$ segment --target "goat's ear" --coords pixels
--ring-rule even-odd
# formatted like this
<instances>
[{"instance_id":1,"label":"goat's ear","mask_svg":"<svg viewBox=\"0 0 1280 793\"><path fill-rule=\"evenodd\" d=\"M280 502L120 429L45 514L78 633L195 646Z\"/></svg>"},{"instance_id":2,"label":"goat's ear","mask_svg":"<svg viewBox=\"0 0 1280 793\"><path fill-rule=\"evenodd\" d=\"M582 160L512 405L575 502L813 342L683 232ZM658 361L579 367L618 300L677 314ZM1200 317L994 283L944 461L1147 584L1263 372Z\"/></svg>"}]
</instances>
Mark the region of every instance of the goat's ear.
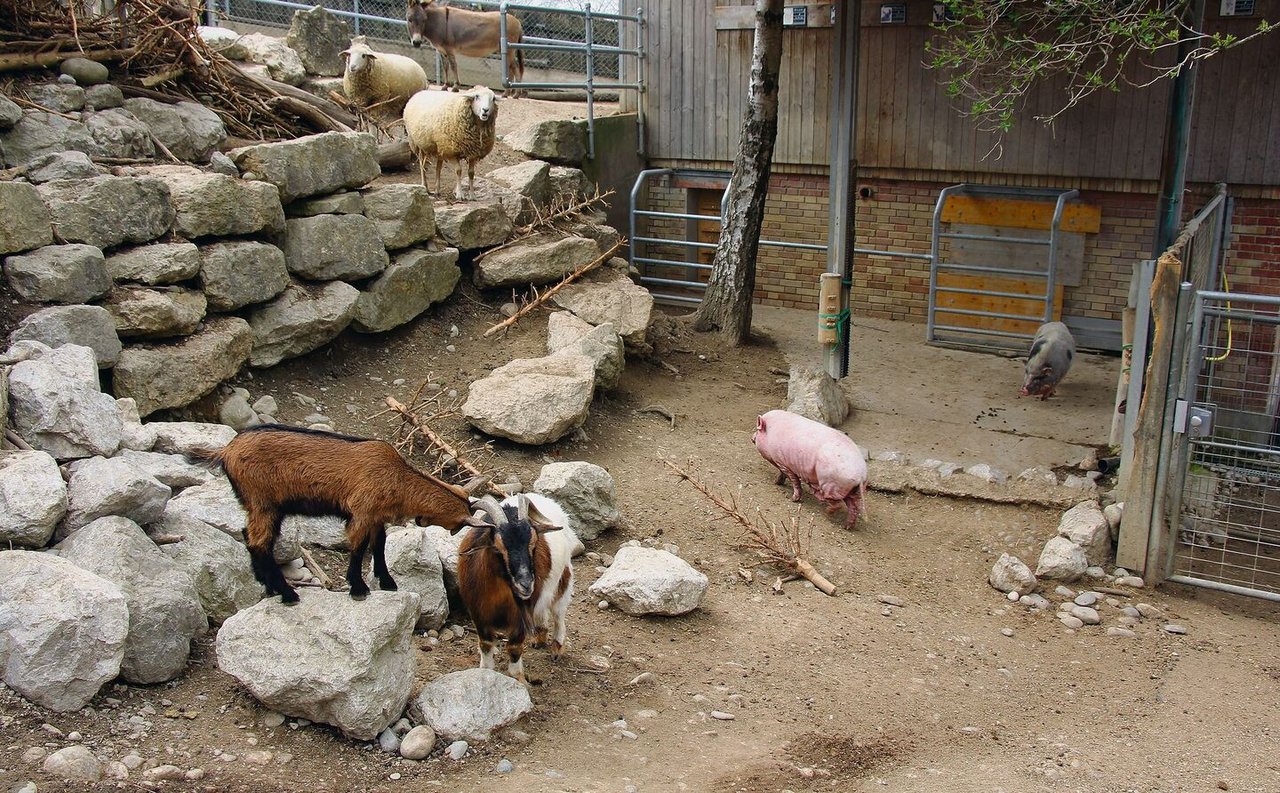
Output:
<instances>
[{"instance_id":1,"label":"goat's ear","mask_svg":"<svg viewBox=\"0 0 1280 793\"><path fill-rule=\"evenodd\" d=\"M563 527L557 525L549 518L539 511L534 502L522 495L519 498L523 509L526 513L526 518L532 527L540 531L547 531L556 530Z\"/></svg>"}]
</instances>

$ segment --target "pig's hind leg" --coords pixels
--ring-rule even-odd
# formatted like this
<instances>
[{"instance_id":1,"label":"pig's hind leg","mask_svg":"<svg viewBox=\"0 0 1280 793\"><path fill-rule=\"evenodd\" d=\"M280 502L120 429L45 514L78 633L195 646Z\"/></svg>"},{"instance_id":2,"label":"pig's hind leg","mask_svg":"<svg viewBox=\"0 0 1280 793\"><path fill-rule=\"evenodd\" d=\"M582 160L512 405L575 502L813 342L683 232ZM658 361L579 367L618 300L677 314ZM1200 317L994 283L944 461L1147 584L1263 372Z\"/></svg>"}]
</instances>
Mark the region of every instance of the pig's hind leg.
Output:
<instances>
[{"instance_id":1,"label":"pig's hind leg","mask_svg":"<svg viewBox=\"0 0 1280 793\"><path fill-rule=\"evenodd\" d=\"M803 492L800 478L795 474L778 465L779 473L775 480L775 484L782 484L785 480L789 480L792 486L793 490L791 501L798 502L802 499Z\"/></svg>"}]
</instances>

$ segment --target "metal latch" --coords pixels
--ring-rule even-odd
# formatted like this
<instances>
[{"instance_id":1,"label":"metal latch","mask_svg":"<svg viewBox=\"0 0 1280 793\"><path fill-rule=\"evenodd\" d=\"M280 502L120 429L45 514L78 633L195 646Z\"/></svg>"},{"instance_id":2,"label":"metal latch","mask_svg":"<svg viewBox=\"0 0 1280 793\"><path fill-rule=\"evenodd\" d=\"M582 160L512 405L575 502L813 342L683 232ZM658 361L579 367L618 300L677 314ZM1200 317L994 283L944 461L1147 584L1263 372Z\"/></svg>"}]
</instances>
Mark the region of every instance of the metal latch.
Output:
<instances>
[{"instance_id":1,"label":"metal latch","mask_svg":"<svg viewBox=\"0 0 1280 793\"><path fill-rule=\"evenodd\" d=\"M1173 428L1175 433L1184 433L1193 438L1208 437L1212 431L1214 413L1212 407L1191 405L1186 400L1180 399L1176 401Z\"/></svg>"}]
</instances>

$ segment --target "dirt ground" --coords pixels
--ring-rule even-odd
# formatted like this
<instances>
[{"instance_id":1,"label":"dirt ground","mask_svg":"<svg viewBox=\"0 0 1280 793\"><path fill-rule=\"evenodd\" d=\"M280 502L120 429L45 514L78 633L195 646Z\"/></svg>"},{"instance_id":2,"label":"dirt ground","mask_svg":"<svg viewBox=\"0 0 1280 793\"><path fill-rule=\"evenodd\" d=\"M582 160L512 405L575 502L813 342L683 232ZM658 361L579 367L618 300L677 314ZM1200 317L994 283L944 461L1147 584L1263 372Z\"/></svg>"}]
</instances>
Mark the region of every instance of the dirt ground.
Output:
<instances>
[{"instance_id":1,"label":"dirt ground","mask_svg":"<svg viewBox=\"0 0 1280 793\"><path fill-rule=\"evenodd\" d=\"M611 471L625 525L588 544L588 550L612 554L623 540L652 538L679 546L680 554L711 578L703 607L678 618L637 618L600 608L586 590L599 574L594 561L579 557L566 657L555 665L539 650L526 655L535 710L519 726L453 762L437 751L424 762L405 761L319 725L265 727L265 710L215 665L210 638L200 642L187 675L161 687L108 686L85 712L54 715L0 690L0 792L34 779L40 792L88 789L51 780L25 754L34 747L61 748L73 730L102 757L118 760L133 750L148 761L204 770L203 780L163 783L164 790L354 792L421 790L621 791L1080 791L1280 791L1280 743L1273 710L1280 697L1280 621L1272 605L1180 588L1138 591L1116 603L1149 602L1165 615L1136 625L1134 637L1108 636L1119 608L1102 604L1103 625L1070 632L1050 613L1013 606L985 580L1003 550L1032 562L1057 525L1057 510L873 491L867 517L851 532L807 495L798 509L813 528L809 556L839 588L832 598L797 580L773 591L774 573L734 546L737 535L701 494L669 472L664 458L688 466L715 489L780 520L796 510L749 442L756 414L782 405L786 387L769 371L810 356L811 314L764 310L757 315L755 340L741 349L723 348L713 336L679 333L665 347L660 359L632 358L618 388L596 398L582 434L536 449L479 438L455 415L441 415L432 425L486 469L530 484L546 461L588 460ZM855 363L846 387L857 409L846 428L863 446L1018 469L1032 463L1063 465L1105 439L1115 359L1084 355L1053 400L1017 399L1019 362L996 356L924 347L921 326L854 320ZM438 383L442 396L427 412L448 414L473 380L514 358L540 355L545 346L545 313L536 314L502 336L482 338L511 293L477 292L465 281L452 298L405 328L373 337L346 332L329 348L236 381L257 396L274 394L288 423L319 410L340 431L395 440L400 422L380 413L387 394L407 403L422 382ZM418 654L421 681L477 663L473 638L432 646L423 637ZM641 409L654 404L675 413L676 424ZM325 554L331 574L341 573L343 555ZM147 724L144 736L130 738L132 716ZM419 446L412 459L425 468L433 464ZM1185 626L1185 636L1161 630L1169 621ZM136 771L124 789L146 789ZM504 757L515 767L505 775L495 769Z\"/></svg>"}]
</instances>

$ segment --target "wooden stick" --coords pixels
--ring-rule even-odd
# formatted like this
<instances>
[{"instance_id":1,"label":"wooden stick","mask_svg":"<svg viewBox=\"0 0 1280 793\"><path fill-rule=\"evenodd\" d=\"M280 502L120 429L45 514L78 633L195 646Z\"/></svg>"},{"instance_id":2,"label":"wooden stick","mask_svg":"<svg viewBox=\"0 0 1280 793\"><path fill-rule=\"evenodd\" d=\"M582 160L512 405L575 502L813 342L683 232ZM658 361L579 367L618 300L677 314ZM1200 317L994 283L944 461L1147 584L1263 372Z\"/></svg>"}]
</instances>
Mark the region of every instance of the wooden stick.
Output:
<instances>
[{"instance_id":1,"label":"wooden stick","mask_svg":"<svg viewBox=\"0 0 1280 793\"><path fill-rule=\"evenodd\" d=\"M482 336L487 337L502 329L515 324L519 319L544 303L554 294L590 270L606 261L623 245L624 241L620 239L602 255L564 277L558 284L545 291L509 318L492 326Z\"/></svg>"},{"instance_id":2,"label":"wooden stick","mask_svg":"<svg viewBox=\"0 0 1280 793\"><path fill-rule=\"evenodd\" d=\"M20 437L11 429L6 429L4 435L5 438L12 444L19 449L26 451L34 451L33 447Z\"/></svg>"},{"instance_id":3,"label":"wooden stick","mask_svg":"<svg viewBox=\"0 0 1280 793\"><path fill-rule=\"evenodd\" d=\"M59 51L51 51L35 53L0 53L0 72L23 70L51 66L73 56L82 57L97 61L116 61L132 56L136 50L132 48L125 49L111 49L91 50L83 52Z\"/></svg>"},{"instance_id":4,"label":"wooden stick","mask_svg":"<svg viewBox=\"0 0 1280 793\"><path fill-rule=\"evenodd\" d=\"M676 414L664 407L658 404L653 404L637 409L632 412L637 413L654 413L667 418L670 422L671 429L674 429L676 425Z\"/></svg>"},{"instance_id":5,"label":"wooden stick","mask_svg":"<svg viewBox=\"0 0 1280 793\"><path fill-rule=\"evenodd\" d=\"M309 550L305 547L301 547L301 554L304 564L325 589L330 589L330 580Z\"/></svg>"},{"instance_id":6,"label":"wooden stick","mask_svg":"<svg viewBox=\"0 0 1280 793\"><path fill-rule=\"evenodd\" d=\"M155 534L150 537L157 546L162 545L173 544L185 541L185 536L176 534Z\"/></svg>"},{"instance_id":7,"label":"wooden stick","mask_svg":"<svg viewBox=\"0 0 1280 793\"><path fill-rule=\"evenodd\" d=\"M557 220L580 214L582 210L596 203L602 202L615 192L611 189L603 193L598 193L589 198L556 211L544 218L540 217L533 223L517 228L514 233L520 236L492 248L487 249L474 257L473 262L477 262L491 254L509 247L523 240L542 227L549 227ZM533 211L537 212L536 205Z\"/></svg>"},{"instance_id":8,"label":"wooden stick","mask_svg":"<svg viewBox=\"0 0 1280 793\"><path fill-rule=\"evenodd\" d=\"M464 470L473 476L487 476L463 457L450 445L434 432L405 406L393 397L388 396L383 400L389 407L401 414L404 419L408 421L428 438L429 442L454 459L458 467ZM495 486L492 482L487 482L486 487L487 492L504 497L509 495Z\"/></svg>"}]
</instances>

